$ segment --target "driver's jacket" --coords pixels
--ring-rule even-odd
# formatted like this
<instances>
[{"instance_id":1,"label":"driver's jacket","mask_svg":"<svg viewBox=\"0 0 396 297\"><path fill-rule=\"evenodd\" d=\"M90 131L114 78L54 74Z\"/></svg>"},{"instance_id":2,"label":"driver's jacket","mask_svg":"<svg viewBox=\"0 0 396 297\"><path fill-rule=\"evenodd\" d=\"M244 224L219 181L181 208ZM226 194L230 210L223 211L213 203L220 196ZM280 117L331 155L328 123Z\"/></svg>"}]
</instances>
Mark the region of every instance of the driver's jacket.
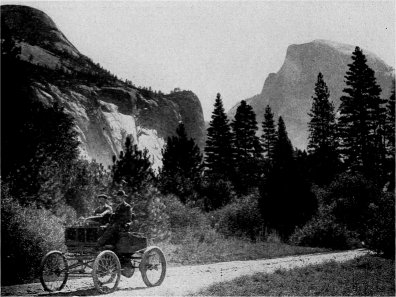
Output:
<instances>
[{"instance_id":1,"label":"driver's jacket","mask_svg":"<svg viewBox=\"0 0 396 297\"><path fill-rule=\"evenodd\" d=\"M124 228L126 224L132 221L132 206L125 202L121 202L116 208L112 217L110 225L106 229L102 235L98 240L98 244L102 246L106 244L114 244L118 235Z\"/></svg>"},{"instance_id":2,"label":"driver's jacket","mask_svg":"<svg viewBox=\"0 0 396 297\"><path fill-rule=\"evenodd\" d=\"M132 221L133 212L132 211L132 206L124 201L117 206L112 217L112 221L111 222L115 224L121 225L121 226L126 224Z\"/></svg>"}]
</instances>

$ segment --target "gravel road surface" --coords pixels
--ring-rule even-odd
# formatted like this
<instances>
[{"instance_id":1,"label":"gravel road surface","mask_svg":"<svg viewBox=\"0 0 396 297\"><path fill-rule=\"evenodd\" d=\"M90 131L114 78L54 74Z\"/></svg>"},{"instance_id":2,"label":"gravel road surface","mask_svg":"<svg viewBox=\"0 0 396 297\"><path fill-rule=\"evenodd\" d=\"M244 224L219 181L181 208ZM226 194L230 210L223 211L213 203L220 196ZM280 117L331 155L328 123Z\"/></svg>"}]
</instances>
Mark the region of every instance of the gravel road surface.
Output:
<instances>
[{"instance_id":1,"label":"gravel road surface","mask_svg":"<svg viewBox=\"0 0 396 297\"><path fill-rule=\"evenodd\" d=\"M365 255L369 251L362 249L343 252L292 256L274 259L260 260L226 262L204 265L173 267L168 267L165 279L161 286L151 288L147 288L141 279L140 272L136 271L134 276L130 279L122 277L117 291L105 296L183 296L195 293L204 288L218 282L227 281L243 275L250 275L259 272L271 273L278 269L289 269L327 262L333 260L340 262L350 260ZM56 292L50 294L42 290L41 284L37 283L17 286L2 287L1 294L3 296L17 295L22 296L92 296L99 295L94 288L92 278L69 279L65 288L60 292ZM7 272L3 266L2 273Z\"/></svg>"}]
</instances>

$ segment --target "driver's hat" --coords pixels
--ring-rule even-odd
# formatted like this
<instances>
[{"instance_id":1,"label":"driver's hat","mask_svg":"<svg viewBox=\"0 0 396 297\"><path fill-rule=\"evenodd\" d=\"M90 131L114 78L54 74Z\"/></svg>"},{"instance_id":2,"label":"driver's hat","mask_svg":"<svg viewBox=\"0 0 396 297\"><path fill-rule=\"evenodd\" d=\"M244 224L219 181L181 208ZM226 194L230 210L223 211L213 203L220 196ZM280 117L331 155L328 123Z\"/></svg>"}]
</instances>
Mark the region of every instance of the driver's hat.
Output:
<instances>
[{"instance_id":1,"label":"driver's hat","mask_svg":"<svg viewBox=\"0 0 396 297\"><path fill-rule=\"evenodd\" d=\"M109 197L108 196L104 194L101 194L97 196L97 198L102 199L106 199L106 201Z\"/></svg>"}]
</instances>

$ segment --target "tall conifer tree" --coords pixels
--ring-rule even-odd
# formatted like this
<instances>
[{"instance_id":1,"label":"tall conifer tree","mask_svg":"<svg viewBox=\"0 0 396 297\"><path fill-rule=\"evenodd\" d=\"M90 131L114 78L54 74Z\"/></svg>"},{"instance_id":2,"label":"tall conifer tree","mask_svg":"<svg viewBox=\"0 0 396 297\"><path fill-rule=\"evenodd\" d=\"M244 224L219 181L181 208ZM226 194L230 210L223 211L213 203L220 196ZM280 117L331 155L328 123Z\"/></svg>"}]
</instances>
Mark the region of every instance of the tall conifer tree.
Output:
<instances>
[{"instance_id":1,"label":"tall conifer tree","mask_svg":"<svg viewBox=\"0 0 396 297\"><path fill-rule=\"evenodd\" d=\"M264 121L262 123L263 134L262 134L261 138L264 155L266 159L269 163L273 163L275 147L277 139L277 134L275 126L274 117L274 116L271 109L269 105L267 105L265 111L264 117Z\"/></svg>"},{"instance_id":2,"label":"tall conifer tree","mask_svg":"<svg viewBox=\"0 0 396 297\"><path fill-rule=\"evenodd\" d=\"M393 80L392 92L387 102L386 122L385 131L386 160L386 165L387 179L389 182L388 190L394 191L395 187L395 81Z\"/></svg>"},{"instance_id":3,"label":"tall conifer tree","mask_svg":"<svg viewBox=\"0 0 396 297\"><path fill-rule=\"evenodd\" d=\"M285 169L290 166L293 161L293 148L290 140L287 133L285 124L281 115L278 120L277 140L276 143L274 153L274 165L280 169Z\"/></svg>"},{"instance_id":4,"label":"tall conifer tree","mask_svg":"<svg viewBox=\"0 0 396 297\"><path fill-rule=\"evenodd\" d=\"M352 55L352 63L347 65L350 67L346 74L346 88L342 91L346 94L341 97L339 127L341 142L341 151L344 162L348 169L360 171L368 176L378 178L380 174L379 170L382 166L384 148L381 134L384 134L384 112L383 101L380 97L381 89L376 80L374 71L367 64L367 59L360 48L356 47Z\"/></svg>"},{"instance_id":5,"label":"tall conifer tree","mask_svg":"<svg viewBox=\"0 0 396 297\"><path fill-rule=\"evenodd\" d=\"M132 139L127 136L124 147L124 151L121 151L118 160L113 156L114 163L112 167L113 179L113 184L119 184L123 179L126 183L126 186L133 192L138 192L144 188L149 183L153 181L155 177L151 165L152 165L147 148L142 151L138 149L137 145L132 143Z\"/></svg>"},{"instance_id":6,"label":"tall conifer tree","mask_svg":"<svg viewBox=\"0 0 396 297\"><path fill-rule=\"evenodd\" d=\"M235 153L237 154L239 159L255 158L261 155L262 150L260 145L259 138L255 135L258 129L257 125L256 116L254 112L252 107L246 103L246 101L242 100L241 103L237 109L234 120L231 125L233 130L234 136Z\"/></svg>"},{"instance_id":7,"label":"tall conifer tree","mask_svg":"<svg viewBox=\"0 0 396 297\"><path fill-rule=\"evenodd\" d=\"M225 113L220 93L218 93L215 101L214 108L207 132L207 139L205 149L205 166L207 170L206 172L208 176L216 176L221 177L227 180L231 180L233 169L233 148L232 143L233 139L228 119Z\"/></svg>"},{"instance_id":8,"label":"tall conifer tree","mask_svg":"<svg viewBox=\"0 0 396 297\"><path fill-rule=\"evenodd\" d=\"M264 220L266 227L271 230L275 230L280 234L283 239L287 239L296 227L305 224L315 211L317 206L315 197L311 191L310 186L301 175L294 158L292 145L287 133L285 124L281 116L278 121L277 140L274 153L274 165L265 177L264 181L260 189L260 197L259 204Z\"/></svg>"},{"instance_id":9,"label":"tall conifer tree","mask_svg":"<svg viewBox=\"0 0 396 297\"><path fill-rule=\"evenodd\" d=\"M242 100L236 111L235 118L231 125L234 133L234 146L235 158L236 174L234 183L240 191L245 192L249 188L257 185L260 175L260 167L262 159L262 150L259 139L256 135L258 128L255 114L252 107L246 103L246 101Z\"/></svg>"},{"instance_id":10,"label":"tall conifer tree","mask_svg":"<svg viewBox=\"0 0 396 297\"><path fill-rule=\"evenodd\" d=\"M391 90L391 95L388 99L386 109L387 107L386 120L386 133L387 153L394 158L395 152L395 81L393 81L392 92Z\"/></svg>"},{"instance_id":11,"label":"tall conifer tree","mask_svg":"<svg viewBox=\"0 0 396 297\"><path fill-rule=\"evenodd\" d=\"M184 125L181 121L176 130L176 136L168 137L166 145L162 151L163 159L163 166L159 176L161 187L161 191L164 193L172 193L178 196L182 202L186 202L188 199L192 199L196 189L199 185L202 171L202 156L199 148L192 138L188 138Z\"/></svg>"},{"instance_id":12,"label":"tall conifer tree","mask_svg":"<svg viewBox=\"0 0 396 297\"><path fill-rule=\"evenodd\" d=\"M319 72L315 88L315 95L312 96L313 102L309 115L311 119L308 124L309 130L309 135L308 152L309 152L312 165L312 177L315 182L319 184L325 184L331 181L335 174L338 166L337 140L336 129L336 124L334 106L329 100L330 94L327 85L323 79L323 75Z\"/></svg>"}]
</instances>

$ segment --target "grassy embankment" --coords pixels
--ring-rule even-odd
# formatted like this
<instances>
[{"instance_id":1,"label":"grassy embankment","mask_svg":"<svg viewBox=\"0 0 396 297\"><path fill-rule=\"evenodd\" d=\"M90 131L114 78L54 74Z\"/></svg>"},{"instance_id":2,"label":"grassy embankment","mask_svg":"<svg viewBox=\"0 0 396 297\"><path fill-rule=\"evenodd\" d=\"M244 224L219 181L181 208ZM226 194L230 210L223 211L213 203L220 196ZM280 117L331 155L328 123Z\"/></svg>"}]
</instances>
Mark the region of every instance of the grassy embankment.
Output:
<instances>
[{"instance_id":1,"label":"grassy embankment","mask_svg":"<svg viewBox=\"0 0 396 297\"><path fill-rule=\"evenodd\" d=\"M283 270L278 270L272 274L258 273L252 276L244 276L232 281L216 284L199 292L197 295L214 296L256 296L258 295L273 296L346 296L350 295L357 296L395 296L395 270L394 261L372 256L366 256L343 263L330 262L322 265L314 265L307 267L294 269L289 271Z\"/></svg>"},{"instance_id":2,"label":"grassy embankment","mask_svg":"<svg viewBox=\"0 0 396 297\"><path fill-rule=\"evenodd\" d=\"M268 259L282 257L292 255L308 254L329 251L322 248L317 248L294 246L283 243L275 236L270 237L267 241L262 241L252 242L248 239L240 238L226 238L213 230L212 230L198 236L192 232L187 231L182 238L176 241L168 241L157 244L164 250L168 263L172 266L206 264L220 262L243 260Z\"/></svg>"}]
</instances>

